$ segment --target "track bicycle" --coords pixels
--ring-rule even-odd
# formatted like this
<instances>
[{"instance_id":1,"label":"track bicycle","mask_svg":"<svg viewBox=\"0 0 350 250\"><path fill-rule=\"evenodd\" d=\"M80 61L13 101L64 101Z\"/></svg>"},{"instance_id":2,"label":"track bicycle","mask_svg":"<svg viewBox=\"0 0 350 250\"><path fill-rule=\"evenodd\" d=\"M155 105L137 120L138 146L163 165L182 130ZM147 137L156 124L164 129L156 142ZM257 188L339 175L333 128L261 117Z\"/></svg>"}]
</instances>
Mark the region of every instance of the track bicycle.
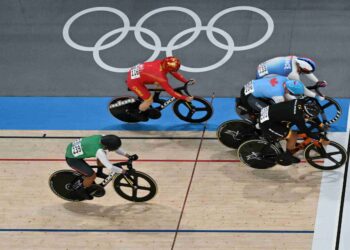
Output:
<instances>
[{"instance_id":1,"label":"track bicycle","mask_svg":"<svg viewBox=\"0 0 350 250\"><path fill-rule=\"evenodd\" d=\"M126 166L127 170L125 174L121 174L113 172L107 175L108 174L103 173L102 167L94 166L90 166L93 168L97 168L97 178L102 180L96 185L100 186L95 190L91 190L90 195L97 197L101 197L105 195L105 191L104 187L110 183L113 179L113 187L117 194L128 201L137 202L143 202L151 200L157 193L157 184L153 178L143 172L137 171L133 168L133 161L138 159L130 159L125 162L114 163L115 166L122 168L122 166ZM76 196L72 185L79 179L83 180L84 176L78 172L73 170L60 170L53 173L49 178L49 185L51 189L56 195L65 200L72 201L82 201L82 198Z\"/></svg>"},{"instance_id":2,"label":"track bicycle","mask_svg":"<svg viewBox=\"0 0 350 250\"><path fill-rule=\"evenodd\" d=\"M304 157L309 164L314 167L321 170L333 170L342 166L347 160L347 153L344 147L338 143L331 140L328 145L323 145L322 140L327 138L327 131L320 129L318 133L322 133L321 140L316 140L309 137L303 133L298 134L298 142L293 152L293 154L304 149ZM272 142L264 139L251 139L253 140L248 140L240 145L237 152L239 158L244 164L257 169L265 169L270 168L278 164L282 164L278 162L278 158L284 153L284 151L279 141ZM312 125L315 129L317 127Z\"/></svg>"},{"instance_id":3,"label":"track bicycle","mask_svg":"<svg viewBox=\"0 0 350 250\"><path fill-rule=\"evenodd\" d=\"M176 116L180 119L187 122L192 123L199 123L207 121L212 116L213 112L212 105L208 101L203 98L198 96L194 96L193 100L189 102L182 100L176 99L174 96L167 100L160 97L160 93L166 91L163 89L149 89L149 91L155 92L153 99L154 99L154 104L149 108L151 109L153 108L161 111L173 103L173 110ZM130 123L135 123L141 121L131 113L138 108L143 99L127 96L114 98L109 104L109 110L112 115L119 120ZM183 86L173 89L177 92L191 96L188 90L189 83L185 83ZM161 116L153 116L149 114L149 119L157 119Z\"/></svg>"}]
</instances>

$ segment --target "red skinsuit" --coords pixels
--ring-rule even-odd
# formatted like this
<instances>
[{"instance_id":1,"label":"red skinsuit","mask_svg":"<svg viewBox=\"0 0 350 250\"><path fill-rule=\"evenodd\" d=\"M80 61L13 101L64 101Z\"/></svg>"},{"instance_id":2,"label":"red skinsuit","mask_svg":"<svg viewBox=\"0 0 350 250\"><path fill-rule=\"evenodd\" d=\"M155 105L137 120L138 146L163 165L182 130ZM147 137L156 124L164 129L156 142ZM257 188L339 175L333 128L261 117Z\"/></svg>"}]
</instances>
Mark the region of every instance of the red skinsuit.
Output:
<instances>
[{"instance_id":1,"label":"red skinsuit","mask_svg":"<svg viewBox=\"0 0 350 250\"><path fill-rule=\"evenodd\" d=\"M145 84L158 84L172 96L178 99L185 100L186 96L182 95L179 93L174 91L168 82L167 73L169 73L181 82L186 83L188 80L183 77L180 73L174 72L169 72L162 68L161 64L163 60L157 60L150 62L146 62L142 64L139 64L133 67L128 71L127 82L127 86L140 97L144 100L150 99L151 95L150 91L146 88Z\"/></svg>"}]
</instances>

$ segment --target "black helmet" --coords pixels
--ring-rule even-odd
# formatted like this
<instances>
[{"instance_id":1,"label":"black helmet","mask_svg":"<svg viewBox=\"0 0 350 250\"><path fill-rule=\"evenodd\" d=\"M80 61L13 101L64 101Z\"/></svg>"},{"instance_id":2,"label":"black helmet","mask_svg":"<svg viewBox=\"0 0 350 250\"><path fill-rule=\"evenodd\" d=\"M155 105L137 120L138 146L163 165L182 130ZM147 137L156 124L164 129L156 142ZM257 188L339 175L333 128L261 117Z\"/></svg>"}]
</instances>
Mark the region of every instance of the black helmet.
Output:
<instances>
[{"instance_id":1,"label":"black helmet","mask_svg":"<svg viewBox=\"0 0 350 250\"><path fill-rule=\"evenodd\" d=\"M117 150L121 145L121 141L119 137L114 135L103 135L101 139L101 143L107 150L112 151Z\"/></svg>"},{"instance_id":2,"label":"black helmet","mask_svg":"<svg viewBox=\"0 0 350 250\"><path fill-rule=\"evenodd\" d=\"M321 112L320 107L317 102L308 102L304 104L304 114L308 115L310 117L317 117L320 113Z\"/></svg>"}]
</instances>

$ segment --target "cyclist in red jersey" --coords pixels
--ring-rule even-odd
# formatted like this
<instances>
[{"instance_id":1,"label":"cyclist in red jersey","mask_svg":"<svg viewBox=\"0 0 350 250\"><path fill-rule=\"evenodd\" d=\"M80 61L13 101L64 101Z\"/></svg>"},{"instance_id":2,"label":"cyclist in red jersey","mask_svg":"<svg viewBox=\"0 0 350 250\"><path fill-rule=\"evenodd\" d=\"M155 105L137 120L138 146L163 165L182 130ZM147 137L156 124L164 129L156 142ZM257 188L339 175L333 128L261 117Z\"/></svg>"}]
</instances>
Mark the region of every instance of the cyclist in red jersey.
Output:
<instances>
[{"instance_id":1,"label":"cyclist in red jersey","mask_svg":"<svg viewBox=\"0 0 350 250\"><path fill-rule=\"evenodd\" d=\"M139 113L146 111L150 107L153 102L153 97L150 92L145 85L154 84L158 87L162 88L168 92L172 96L179 99L184 100L189 102L193 100L193 96L185 96L173 90L173 89L170 85L167 77L167 73L169 73L177 79L183 83L187 83L189 81L183 76L177 72L181 65L180 60L175 57L171 56L165 58L161 60L157 60L150 62L146 62L135 66L131 68L128 72L127 80L127 84L128 88L137 94L143 101L139 107ZM193 83L196 82L192 79L189 80Z\"/></svg>"}]
</instances>

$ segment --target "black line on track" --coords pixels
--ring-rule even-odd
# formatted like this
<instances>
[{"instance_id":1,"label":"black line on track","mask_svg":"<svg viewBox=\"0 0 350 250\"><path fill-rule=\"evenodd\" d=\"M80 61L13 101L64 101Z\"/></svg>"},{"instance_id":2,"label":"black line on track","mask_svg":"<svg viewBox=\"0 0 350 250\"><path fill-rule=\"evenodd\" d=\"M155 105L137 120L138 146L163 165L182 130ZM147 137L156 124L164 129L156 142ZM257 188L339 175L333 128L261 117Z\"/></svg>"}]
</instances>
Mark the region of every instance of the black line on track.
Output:
<instances>
[{"instance_id":1,"label":"black line on track","mask_svg":"<svg viewBox=\"0 0 350 250\"><path fill-rule=\"evenodd\" d=\"M173 250L176 242L177 237L179 230L183 215L184 211L187 201L189 193L191 187L198 161L200 152L201 150L207 125L207 120L204 125L201 138L198 149L195 161L189 183L186 193L185 197L181 211L178 223L176 229L173 242L172 245L171 250ZM215 97L215 93L212 94L211 104L212 104Z\"/></svg>"},{"instance_id":2,"label":"black line on track","mask_svg":"<svg viewBox=\"0 0 350 250\"><path fill-rule=\"evenodd\" d=\"M218 138L214 137L180 137L182 136L176 137L177 136L169 137L159 137L153 136L155 137L139 136L129 136L131 137L125 136L120 136L121 139L133 139L137 140L154 139L163 139L167 140L172 139L177 140L175 139L188 140L215 140ZM84 136L48 136L45 134L41 135L43 136L0 136L0 139L77 139L82 137Z\"/></svg>"},{"instance_id":3,"label":"black line on track","mask_svg":"<svg viewBox=\"0 0 350 250\"><path fill-rule=\"evenodd\" d=\"M339 248L340 240L341 236L342 224L344 208L346 192L347 180L349 164L350 150L350 133L349 131L348 143L347 152L348 156L347 161L345 165L344 175L343 182L342 192L341 197L340 209L339 214L338 225L336 241L335 249L338 250Z\"/></svg>"}]
</instances>

